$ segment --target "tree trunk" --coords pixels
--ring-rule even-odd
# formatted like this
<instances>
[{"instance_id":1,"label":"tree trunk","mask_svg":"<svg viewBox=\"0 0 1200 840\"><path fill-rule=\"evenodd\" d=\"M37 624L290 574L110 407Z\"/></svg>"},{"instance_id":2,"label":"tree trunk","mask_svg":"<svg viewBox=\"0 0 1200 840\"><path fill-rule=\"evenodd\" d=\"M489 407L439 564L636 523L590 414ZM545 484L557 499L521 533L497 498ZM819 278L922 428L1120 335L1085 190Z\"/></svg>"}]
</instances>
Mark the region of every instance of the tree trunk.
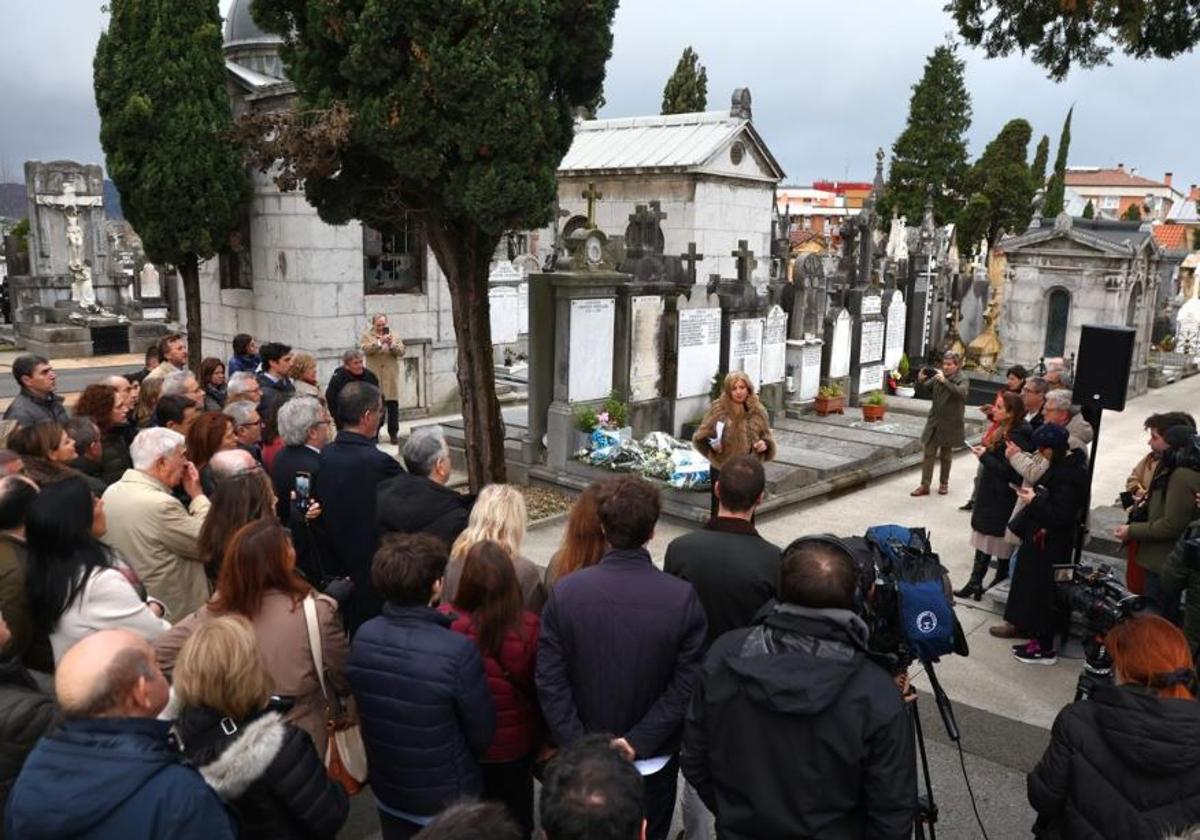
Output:
<instances>
[{"instance_id":1,"label":"tree trunk","mask_svg":"<svg viewBox=\"0 0 1200 840\"><path fill-rule=\"evenodd\" d=\"M476 493L487 483L502 483L506 481L503 425L496 391L493 347L490 332L490 304L488 294L489 263L500 237L442 226L431 220L427 227L431 247L447 277L457 345L457 373L464 420L467 470L471 490Z\"/></svg>"},{"instance_id":2,"label":"tree trunk","mask_svg":"<svg viewBox=\"0 0 1200 840\"><path fill-rule=\"evenodd\" d=\"M182 282L184 294L184 305L187 323L187 339L190 369L199 376L200 363L203 357L202 346L201 306L198 271L198 257L194 254L189 254L181 260L177 266Z\"/></svg>"}]
</instances>

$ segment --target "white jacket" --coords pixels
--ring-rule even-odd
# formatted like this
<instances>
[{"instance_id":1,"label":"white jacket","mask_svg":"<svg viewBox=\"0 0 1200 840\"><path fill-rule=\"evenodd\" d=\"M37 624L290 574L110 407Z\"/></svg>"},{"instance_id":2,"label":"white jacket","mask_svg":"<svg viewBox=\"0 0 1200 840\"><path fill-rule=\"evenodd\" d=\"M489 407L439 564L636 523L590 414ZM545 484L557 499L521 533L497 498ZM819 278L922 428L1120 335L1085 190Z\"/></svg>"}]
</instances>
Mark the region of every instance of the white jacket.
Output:
<instances>
[{"instance_id":1,"label":"white jacket","mask_svg":"<svg viewBox=\"0 0 1200 840\"><path fill-rule=\"evenodd\" d=\"M139 597L137 592L122 572L112 568L94 570L75 600L63 614L50 636L54 659L56 664L74 643L96 631L106 629L126 629L142 635L151 642L171 627L169 622L156 616Z\"/></svg>"}]
</instances>

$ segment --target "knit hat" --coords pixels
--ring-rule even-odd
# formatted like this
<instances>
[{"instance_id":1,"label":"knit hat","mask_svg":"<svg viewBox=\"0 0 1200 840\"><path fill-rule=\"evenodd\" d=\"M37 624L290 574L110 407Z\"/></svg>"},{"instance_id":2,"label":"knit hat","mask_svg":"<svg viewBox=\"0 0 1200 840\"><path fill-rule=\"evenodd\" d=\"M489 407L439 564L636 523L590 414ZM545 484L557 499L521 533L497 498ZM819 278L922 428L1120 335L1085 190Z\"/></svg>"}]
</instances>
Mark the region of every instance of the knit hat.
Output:
<instances>
[{"instance_id":1,"label":"knit hat","mask_svg":"<svg viewBox=\"0 0 1200 840\"><path fill-rule=\"evenodd\" d=\"M1039 449L1050 449L1056 451L1067 450L1069 435L1066 428L1055 424L1044 423L1034 431L1032 438L1035 447Z\"/></svg>"}]
</instances>

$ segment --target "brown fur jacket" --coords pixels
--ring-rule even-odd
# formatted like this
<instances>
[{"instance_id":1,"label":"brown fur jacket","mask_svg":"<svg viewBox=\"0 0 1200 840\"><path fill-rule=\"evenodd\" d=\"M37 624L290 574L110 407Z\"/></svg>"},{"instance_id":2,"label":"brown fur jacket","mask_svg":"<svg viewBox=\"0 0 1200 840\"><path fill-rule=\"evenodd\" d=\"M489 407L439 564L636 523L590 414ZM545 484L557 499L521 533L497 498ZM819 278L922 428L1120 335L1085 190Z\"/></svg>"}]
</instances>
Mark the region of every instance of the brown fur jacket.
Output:
<instances>
[{"instance_id":1,"label":"brown fur jacket","mask_svg":"<svg viewBox=\"0 0 1200 840\"><path fill-rule=\"evenodd\" d=\"M762 461L770 461L775 457L776 448L766 412L756 397L749 397L743 408L736 405L729 396L724 395L712 404L692 439L693 444L698 451L707 457L713 467L719 470L726 461L737 455L754 454ZM714 452L708 440L714 436L717 421L725 421L721 452ZM752 452L752 445L759 440L765 441L768 447L762 454Z\"/></svg>"}]
</instances>

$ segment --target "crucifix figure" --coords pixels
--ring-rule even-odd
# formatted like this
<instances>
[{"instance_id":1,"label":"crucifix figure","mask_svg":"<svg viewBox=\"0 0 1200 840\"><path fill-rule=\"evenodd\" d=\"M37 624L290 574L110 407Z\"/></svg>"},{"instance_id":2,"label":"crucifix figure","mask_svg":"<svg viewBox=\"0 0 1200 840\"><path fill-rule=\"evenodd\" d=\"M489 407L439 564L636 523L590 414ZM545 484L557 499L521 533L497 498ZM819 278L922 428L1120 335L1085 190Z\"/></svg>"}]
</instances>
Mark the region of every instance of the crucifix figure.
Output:
<instances>
[{"instance_id":1,"label":"crucifix figure","mask_svg":"<svg viewBox=\"0 0 1200 840\"><path fill-rule=\"evenodd\" d=\"M697 253L695 242L689 242L688 251L680 256L681 261L686 264L690 284L695 285L697 281L697 264L704 258L703 254Z\"/></svg>"},{"instance_id":2,"label":"crucifix figure","mask_svg":"<svg viewBox=\"0 0 1200 840\"><path fill-rule=\"evenodd\" d=\"M754 253L748 249L748 240L738 240L738 250L731 252L731 256L737 258L737 268L738 282L741 284L750 284L753 270L757 263Z\"/></svg>"},{"instance_id":3,"label":"crucifix figure","mask_svg":"<svg viewBox=\"0 0 1200 840\"><path fill-rule=\"evenodd\" d=\"M589 182L586 190L582 193L581 197L587 201L587 229L594 229L597 227L595 214L596 206L596 202L603 198L602 192L597 191L593 182Z\"/></svg>"}]
</instances>

